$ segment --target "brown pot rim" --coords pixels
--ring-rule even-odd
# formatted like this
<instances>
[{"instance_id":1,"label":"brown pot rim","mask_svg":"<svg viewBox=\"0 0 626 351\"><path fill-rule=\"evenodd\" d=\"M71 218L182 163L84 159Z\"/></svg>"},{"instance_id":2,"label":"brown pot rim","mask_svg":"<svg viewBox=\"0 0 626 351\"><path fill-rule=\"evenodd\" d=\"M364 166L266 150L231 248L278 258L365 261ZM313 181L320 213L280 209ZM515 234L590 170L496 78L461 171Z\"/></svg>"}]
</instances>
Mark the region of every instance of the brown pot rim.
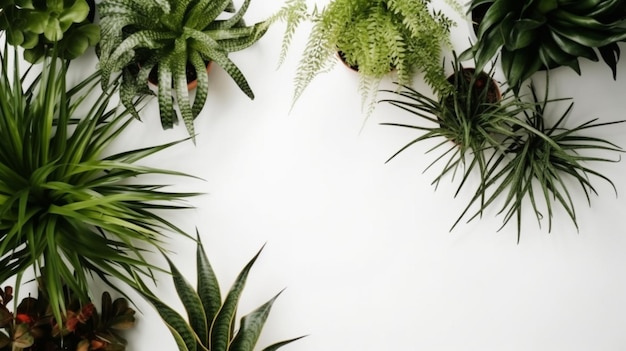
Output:
<instances>
[{"instance_id":1,"label":"brown pot rim","mask_svg":"<svg viewBox=\"0 0 626 351\"><path fill-rule=\"evenodd\" d=\"M496 95L496 101L488 101L491 103L496 103L502 100L502 93L499 86L498 85L496 80L486 72L485 71L481 71L478 76L483 76L489 79L489 84L491 88L493 88L494 91ZM463 67L462 70L465 71L471 72L471 75L475 73L476 69L472 67ZM454 73L447 77L448 82L453 83L454 83Z\"/></svg>"},{"instance_id":2,"label":"brown pot rim","mask_svg":"<svg viewBox=\"0 0 626 351\"><path fill-rule=\"evenodd\" d=\"M197 79L194 79L194 80L187 83L187 89L190 91L196 88L197 88ZM212 69L213 65L214 61L213 62L212 60L207 62L206 67L206 71L208 75ZM158 87L158 82L155 82L149 78L148 79L148 83L154 87Z\"/></svg>"}]
</instances>

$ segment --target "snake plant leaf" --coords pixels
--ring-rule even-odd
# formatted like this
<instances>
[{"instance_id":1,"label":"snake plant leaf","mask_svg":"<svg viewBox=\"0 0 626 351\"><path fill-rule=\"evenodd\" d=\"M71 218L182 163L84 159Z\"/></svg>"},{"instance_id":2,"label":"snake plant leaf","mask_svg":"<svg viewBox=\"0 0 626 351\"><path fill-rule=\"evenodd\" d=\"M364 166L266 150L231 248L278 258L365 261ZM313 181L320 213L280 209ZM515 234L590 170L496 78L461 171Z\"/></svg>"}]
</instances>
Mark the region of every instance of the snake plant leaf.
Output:
<instances>
[{"instance_id":1,"label":"snake plant leaf","mask_svg":"<svg viewBox=\"0 0 626 351\"><path fill-rule=\"evenodd\" d=\"M229 346L229 350L234 351L253 351L253 349L256 344L266 320L269 315L272 305L281 293L281 291L271 299L246 316L242 317L239 329L237 333Z\"/></svg>"},{"instance_id":2,"label":"snake plant leaf","mask_svg":"<svg viewBox=\"0 0 626 351\"><path fill-rule=\"evenodd\" d=\"M150 301L171 331L181 351L198 350L252 351L272 306L278 295L241 319L238 330L235 334L236 322L235 317L237 308L247 277L252 266L258 257L262 249L253 257L239 274L224 301L222 303L219 284L201 242L197 232L197 244L196 260L197 268L197 291L189 283L172 261L168 259L177 293L187 312L189 319L188 324L179 313L156 298L147 286L141 281L140 294ZM295 338L274 344L266 349L273 350L301 338Z\"/></svg>"},{"instance_id":3,"label":"snake plant leaf","mask_svg":"<svg viewBox=\"0 0 626 351\"><path fill-rule=\"evenodd\" d=\"M198 232L196 232L197 240L198 244L196 252L197 280L197 291L203 307L207 321L213 322L219 311L222 304L221 293L219 283L207 256L202 243Z\"/></svg>"},{"instance_id":4,"label":"snake plant leaf","mask_svg":"<svg viewBox=\"0 0 626 351\"><path fill-rule=\"evenodd\" d=\"M275 351L281 348L286 345L303 338L307 336L301 336L299 337L298 337L276 343L269 346L263 349L263 351Z\"/></svg>"},{"instance_id":5,"label":"snake plant leaf","mask_svg":"<svg viewBox=\"0 0 626 351\"><path fill-rule=\"evenodd\" d=\"M197 351L197 346L196 339L193 330L182 316L175 310L157 298L154 294L140 278L139 283L140 287L138 291L144 298L152 304L157 312L160 316L172 335L180 351Z\"/></svg>"},{"instance_id":6,"label":"snake plant leaf","mask_svg":"<svg viewBox=\"0 0 626 351\"><path fill-rule=\"evenodd\" d=\"M236 278L235 282L229 291L221 308L216 316L211 329L211 334L209 348L213 351L228 351L228 346L233 336L232 332L234 328L236 310L248 276L249 272L262 250L262 248L257 253L246 265Z\"/></svg>"},{"instance_id":7,"label":"snake plant leaf","mask_svg":"<svg viewBox=\"0 0 626 351\"><path fill-rule=\"evenodd\" d=\"M201 340L205 340L208 338L209 328L208 321L201 299L192 286L175 266L169 258L167 258L168 263L172 272L172 276L177 293L184 307L188 317L189 324L195 333Z\"/></svg>"}]
</instances>

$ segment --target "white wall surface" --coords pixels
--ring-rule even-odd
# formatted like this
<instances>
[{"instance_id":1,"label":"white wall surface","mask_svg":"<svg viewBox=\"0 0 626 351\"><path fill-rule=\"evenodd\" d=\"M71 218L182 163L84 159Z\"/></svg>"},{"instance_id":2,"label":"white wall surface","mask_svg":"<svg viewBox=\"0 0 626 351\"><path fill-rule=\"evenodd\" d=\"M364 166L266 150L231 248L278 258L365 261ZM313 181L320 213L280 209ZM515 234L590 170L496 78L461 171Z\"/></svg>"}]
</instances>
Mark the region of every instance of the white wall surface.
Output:
<instances>
[{"instance_id":1,"label":"white wall surface","mask_svg":"<svg viewBox=\"0 0 626 351\"><path fill-rule=\"evenodd\" d=\"M357 75L338 65L330 72L316 78L289 114L295 69L311 26L307 23L299 28L285 66L276 70L283 27L277 25L253 47L231 55L249 80L257 98L251 102L218 66L210 74L210 97L195 126L199 134L195 145L189 142L144 161L148 164L183 171L205 179L176 184L176 189L206 192L191 203L197 208L169 217L192 234L197 226L225 292L243 266L264 243L268 243L252 272L239 311L247 313L285 287L270 316L257 349L283 339L308 334L307 338L285 347L284 351L470 350L626 350L626 231L625 224L626 163L592 165L616 182L619 198L608 184L593 178L599 193L589 208L582 193L574 191L579 231L559 209L550 235L528 216L518 245L515 224L498 231L501 221L492 207L481 220L448 230L470 197L469 189L454 199L455 184L444 182L436 191L430 184L438 169L421 173L436 155L426 154L429 144L417 145L386 165L385 160L418 133L378 124L411 120L402 110L381 104L367 121L360 112ZM550 88L555 97L574 97L575 108L567 125L596 117L604 121L625 119L626 59L618 67L618 81L612 81L609 69L602 63L582 62L582 77L565 68L554 71ZM185 138L184 126L162 132L155 99L144 112L143 123L137 122L114 147L120 150ZM142 310L135 333L129 333L129 351L176 350L172 337L148 305L137 303ZM171 242L175 262L195 281L193 242L174 237ZM265 18L283 5L281 1L253 1L248 16L249 23ZM453 47L459 51L468 47L469 27L461 16L450 13L459 23L453 31ZM605 137L625 147L626 124L597 131ZM170 281L164 276L159 286L161 297L178 306ZM94 58L83 58L75 65L93 65ZM426 89L419 76L414 87ZM389 87L394 77L389 76L382 84ZM434 5L445 9L442 0Z\"/></svg>"}]
</instances>

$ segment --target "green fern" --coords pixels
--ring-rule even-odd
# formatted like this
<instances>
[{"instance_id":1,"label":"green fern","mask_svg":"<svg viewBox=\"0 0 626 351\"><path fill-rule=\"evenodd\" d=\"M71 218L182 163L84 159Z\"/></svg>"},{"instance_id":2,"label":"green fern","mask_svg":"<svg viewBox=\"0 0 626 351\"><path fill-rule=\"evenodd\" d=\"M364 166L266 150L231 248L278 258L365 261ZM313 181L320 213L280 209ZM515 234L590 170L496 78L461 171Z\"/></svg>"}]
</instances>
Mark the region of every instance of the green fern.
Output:
<instances>
[{"instance_id":1,"label":"green fern","mask_svg":"<svg viewBox=\"0 0 626 351\"><path fill-rule=\"evenodd\" d=\"M312 18L315 23L306 45L304 53L297 70L292 105L299 99L306 88L315 77L333 67L335 54L338 50L343 54L348 65L358 67L359 73L368 77L360 80L360 90L363 102L362 107L370 114L376 99L376 90L381 79L392 70L396 71L399 83L403 85L410 85L415 72L423 72L427 83L436 91L444 91L449 88L439 61L442 45L449 45L449 30L454 23L442 14L429 9L430 0L409 1L405 0L335 0L320 11L313 11Z\"/></svg>"}]
</instances>

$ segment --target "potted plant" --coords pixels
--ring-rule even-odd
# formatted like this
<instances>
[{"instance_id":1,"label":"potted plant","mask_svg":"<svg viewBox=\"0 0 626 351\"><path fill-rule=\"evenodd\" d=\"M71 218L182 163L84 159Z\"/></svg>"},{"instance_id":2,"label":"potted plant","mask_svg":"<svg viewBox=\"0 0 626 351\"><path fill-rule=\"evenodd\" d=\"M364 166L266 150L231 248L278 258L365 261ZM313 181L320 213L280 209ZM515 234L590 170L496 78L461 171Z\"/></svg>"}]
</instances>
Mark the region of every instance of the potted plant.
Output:
<instances>
[{"instance_id":1,"label":"potted plant","mask_svg":"<svg viewBox=\"0 0 626 351\"><path fill-rule=\"evenodd\" d=\"M280 293L247 315L243 316L237 326L236 320L237 308L249 274L250 270L260 254L262 249L250 260L239 274L223 301L219 284L198 235L196 256L197 268L197 285L195 289L185 278L172 262L168 259L173 281L188 318L187 319L163 302L144 284L142 293L154 306L169 328L181 351L212 350L237 351L253 351L268 316L275 301ZM278 342L266 347L262 351L274 351L303 337L303 336Z\"/></svg>"},{"instance_id":2,"label":"potted plant","mask_svg":"<svg viewBox=\"0 0 626 351\"><path fill-rule=\"evenodd\" d=\"M99 74L94 74L72 87L67 87L65 81L69 63L54 56L45 59L39 74L30 68L23 77L10 57L17 61L17 47L10 52L5 43L4 52L0 52L0 148L0 269L0 284L13 277L21 278L27 270L47 277L43 290L50 302L52 315L59 321L68 310L63 301L65 283L70 292L83 303L88 301L88 281L95 275L108 283L112 279L137 288L136 276L150 275L155 266L143 257L146 250L160 251L165 230L186 236L182 230L156 213L188 207L181 201L196 194L167 191L166 184L134 183L133 180L155 175L179 177L184 175L177 172L137 165L138 161L178 142L127 151L105 156L104 151L130 125L129 111L110 108L112 95L110 90L96 96Z\"/></svg>"},{"instance_id":3,"label":"potted plant","mask_svg":"<svg viewBox=\"0 0 626 351\"><path fill-rule=\"evenodd\" d=\"M101 18L102 38L100 45L100 64L103 87L108 86L112 74L122 71L121 100L135 117L139 116L132 103L135 97L151 93L147 86L147 80L151 71L158 72L158 99L162 128L171 128L178 120L174 107L172 95L173 90L181 116L190 135L195 135L193 122L205 104L209 86L206 68L208 61L214 62L226 71L245 94L253 100L254 95L243 73L229 57L229 53L247 48L260 39L275 20L286 18L292 7L286 8L268 19L249 26L243 21L251 0L245 0L239 9L235 10L232 0L167 0L163 1L147 0L107 0L99 4ZM187 89L188 75L198 80L193 102Z\"/></svg>"},{"instance_id":4,"label":"potted plant","mask_svg":"<svg viewBox=\"0 0 626 351\"><path fill-rule=\"evenodd\" d=\"M10 311L9 304L13 299L13 287L7 285L0 292L0 351L21 350L30 351L68 350L73 351L99 350L104 351L125 351L127 342L120 332L125 331L133 327L135 323L134 310L130 308L127 300L122 297L113 300L108 292L102 292L101 305L99 312L92 301L82 304L67 291L64 299L67 309L61 321L52 317L50 302L44 291L40 290L37 298L29 296L21 300L14 312ZM43 284L43 280L40 276L38 283Z\"/></svg>"},{"instance_id":5,"label":"potted plant","mask_svg":"<svg viewBox=\"0 0 626 351\"><path fill-rule=\"evenodd\" d=\"M455 224L459 222L464 215L470 213L470 208L480 200L476 213L470 217L470 221L481 214L485 208L495 203L496 199L504 199L498 213L504 216L502 228L514 217L517 223L517 238L519 243L521 232L522 213L526 199L531 204L532 210L540 226L543 221L547 220L549 233L552 227L553 207L560 204L577 229L578 227L574 203L570 190L577 183L591 205L590 194L598 194L591 182L591 175L606 181L615 189L612 180L587 165L596 162L617 162L619 157L612 159L605 154L621 153L622 149L610 141L584 133L599 128L608 127L625 121L599 123L595 118L570 128L563 126L566 118L572 110L573 102L559 115L555 115L549 104L567 99L550 100L546 89L544 100L539 99L533 86L531 86L532 102L521 102L525 107L520 119L510 121L513 128L502 144L504 148L493 158L488 167L486 179L481 183L479 189Z\"/></svg>"},{"instance_id":6,"label":"potted plant","mask_svg":"<svg viewBox=\"0 0 626 351\"><path fill-rule=\"evenodd\" d=\"M616 74L616 66L620 51L617 42L626 40L626 27L623 23L626 18L626 0L611 1L532 0L517 1L498 0L471 0L469 11L482 11L476 34L477 38L471 50L476 59L478 69L482 69L498 52L504 74L510 87L517 91L528 78L540 69L549 69L561 66L568 66L580 74L579 57L595 61L599 60L598 53L611 69L615 80Z\"/></svg>"},{"instance_id":7,"label":"potted plant","mask_svg":"<svg viewBox=\"0 0 626 351\"><path fill-rule=\"evenodd\" d=\"M449 44L449 29L454 23L440 12L433 11L429 8L430 0L400 0L396 1L380 0L334 0L320 11L315 9L311 17L314 24L296 73L293 103L297 101L314 77L330 68L335 62L338 51L348 66L358 67L363 102L369 101L367 109L368 113L372 111L375 101L375 96L380 80L392 70L396 72L398 81L403 85L410 85L415 72L423 72L427 83L437 90L447 87L446 78L441 68L440 61L442 45Z\"/></svg>"},{"instance_id":8,"label":"potted plant","mask_svg":"<svg viewBox=\"0 0 626 351\"><path fill-rule=\"evenodd\" d=\"M6 31L8 42L12 45L18 45L24 48L24 59L31 63L38 62L43 56L51 53L53 46L57 51L56 56L69 60L75 59L83 54L88 48L96 45L100 38L99 26L93 23L95 12L95 0L5 0L0 6L0 30Z\"/></svg>"},{"instance_id":9,"label":"potted plant","mask_svg":"<svg viewBox=\"0 0 626 351\"><path fill-rule=\"evenodd\" d=\"M530 202L539 223L547 219L549 232L551 228L554 204L560 204L577 227L574 203L570 194L571 183L565 178L570 177L581 189L588 199L590 194L597 193L590 180L590 176L596 176L613 184L607 177L587 166L591 162L615 162L608 157L584 152L622 152L618 146L601 138L582 134L588 130L623 122L598 123L592 120L571 128L564 128L563 123L572 108L572 104L555 121L546 105L567 99L548 99L548 91L541 102L531 85L532 102L514 94L505 95L500 103L494 104L487 99L487 94L463 94L464 89L472 88L483 74L473 73L470 80L463 79L462 67L455 59L455 88L451 94L440 96L439 100L434 100L408 87L400 91L390 91L403 99L388 99L384 100L431 124L425 126L409 124L389 123L384 124L426 131L391 157L393 158L417 142L437 137L445 137L429 151L449 145L432 164L445 160L443 169L434 182L438 184L444 175L450 172L456 174L461 165L462 179L457 190L457 194L472 172L478 172L479 182L469 203L453 225L453 230L464 217L469 216L469 221L482 216L487 208L497 203L496 199L503 199L503 204L498 213L504 215L503 228L514 216L517 221L518 242L521 234L522 211L526 201ZM547 214L543 213L539 205L540 201L544 201ZM463 88L458 82L471 82ZM485 88L486 84L480 83L479 87ZM473 103L466 98L476 99Z\"/></svg>"},{"instance_id":10,"label":"potted plant","mask_svg":"<svg viewBox=\"0 0 626 351\"><path fill-rule=\"evenodd\" d=\"M433 98L410 87L402 85L400 90L382 90L398 97L380 100L400 108L425 123L382 123L386 125L413 129L424 132L403 147L389 158L388 162L413 145L429 139L438 139L442 140L427 152L442 150L439 156L426 168L443 161L443 168L433 182L436 186L449 173L456 174L460 171L462 175L462 181L459 186L459 191L470 173L477 169L484 175L489 156L487 150L499 147L503 133L509 129L508 122L502 118L503 115L514 116L520 112L512 96L502 97L499 87L493 76L493 71L486 72L464 67L455 54L452 65L453 72L448 78L449 88L437 92L437 97Z\"/></svg>"}]
</instances>

